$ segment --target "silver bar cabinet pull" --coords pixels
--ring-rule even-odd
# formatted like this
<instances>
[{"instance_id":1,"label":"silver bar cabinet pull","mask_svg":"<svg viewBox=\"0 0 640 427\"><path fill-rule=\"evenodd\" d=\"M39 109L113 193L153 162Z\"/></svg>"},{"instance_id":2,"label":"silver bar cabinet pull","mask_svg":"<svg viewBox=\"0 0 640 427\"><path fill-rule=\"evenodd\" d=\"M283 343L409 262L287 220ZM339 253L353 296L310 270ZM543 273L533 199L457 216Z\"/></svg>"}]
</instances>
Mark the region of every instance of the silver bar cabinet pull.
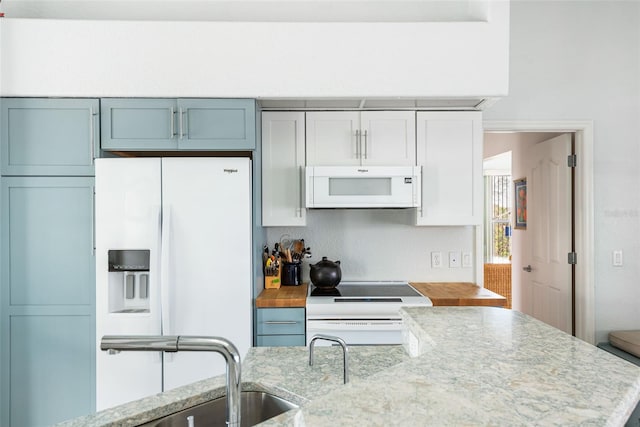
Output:
<instances>
[{"instance_id":1,"label":"silver bar cabinet pull","mask_svg":"<svg viewBox=\"0 0 640 427\"><path fill-rule=\"evenodd\" d=\"M364 159L367 159L368 153L368 140L367 135L368 137L367 130L364 130Z\"/></svg>"},{"instance_id":2,"label":"silver bar cabinet pull","mask_svg":"<svg viewBox=\"0 0 640 427\"><path fill-rule=\"evenodd\" d=\"M172 106L171 108L170 115L170 139L171 139L176 135L175 130L175 110Z\"/></svg>"}]
</instances>

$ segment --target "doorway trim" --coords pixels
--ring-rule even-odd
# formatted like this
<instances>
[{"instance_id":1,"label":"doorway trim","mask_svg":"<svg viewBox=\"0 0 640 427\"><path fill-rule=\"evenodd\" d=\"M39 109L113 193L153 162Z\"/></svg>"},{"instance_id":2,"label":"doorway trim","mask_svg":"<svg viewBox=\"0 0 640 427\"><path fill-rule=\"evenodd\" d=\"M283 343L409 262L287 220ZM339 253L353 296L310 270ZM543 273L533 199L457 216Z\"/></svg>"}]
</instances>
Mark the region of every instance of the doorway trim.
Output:
<instances>
[{"instance_id":1,"label":"doorway trim","mask_svg":"<svg viewBox=\"0 0 640 427\"><path fill-rule=\"evenodd\" d=\"M552 132L575 133L575 153L577 157L575 195L575 247L578 255L575 273L575 296L576 312L575 323L576 337L594 345L595 341L595 288L594 263L594 206L593 193L594 187L593 150L594 146L593 133L593 121L490 121L483 121L484 132Z\"/></svg>"}]
</instances>

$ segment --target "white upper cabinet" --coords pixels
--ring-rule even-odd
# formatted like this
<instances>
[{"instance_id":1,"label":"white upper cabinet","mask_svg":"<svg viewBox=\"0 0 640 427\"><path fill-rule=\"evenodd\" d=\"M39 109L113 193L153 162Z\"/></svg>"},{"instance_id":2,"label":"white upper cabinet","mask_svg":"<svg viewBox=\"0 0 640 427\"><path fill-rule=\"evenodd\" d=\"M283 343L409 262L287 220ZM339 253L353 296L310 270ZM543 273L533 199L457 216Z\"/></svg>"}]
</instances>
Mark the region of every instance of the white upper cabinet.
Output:
<instances>
[{"instance_id":1,"label":"white upper cabinet","mask_svg":"<svg viewBox=\"0 0 640 427\"><path fill-rule=\"evenodd\" d=\"M480 112L417 112L417 164L422 168L422 207L417 209L416 225L480 225L482 221L482 117Z\"/></svg>"},{"instance_id":2,"label":"white upper cabinet","mask_svg":"<svg viewBox=\"0 0 640 427\"><path fill-rule=\"evenodd\" d=\"M356 112L308 112L306 123L307 166L347 166L360 164L359 123L360 113Z\"/></svg>"},{"instance_id":3,"label":"white upper cabinet","mask_svg":"<svg viewBox=\"0 0 640 427\"><path fill-rule=\"evenodd\" d=\"M306 145L307 151L306 162L307 166L355 166L359 165L412 166L416 165L415 124L415 111L368 111L366 112L308 112L306 122Z\"/></svg>"},{"instance_id":4,"label":"white upper cabinet","mask_svg":"<svg viewBox=\"0 0 640 427\"><path fill-rule=\"evenodd\" d=\"M304 204L305 131L305 112L262 112L262 226L306 226L306 211Z\"/></svg>"}]
</instances>

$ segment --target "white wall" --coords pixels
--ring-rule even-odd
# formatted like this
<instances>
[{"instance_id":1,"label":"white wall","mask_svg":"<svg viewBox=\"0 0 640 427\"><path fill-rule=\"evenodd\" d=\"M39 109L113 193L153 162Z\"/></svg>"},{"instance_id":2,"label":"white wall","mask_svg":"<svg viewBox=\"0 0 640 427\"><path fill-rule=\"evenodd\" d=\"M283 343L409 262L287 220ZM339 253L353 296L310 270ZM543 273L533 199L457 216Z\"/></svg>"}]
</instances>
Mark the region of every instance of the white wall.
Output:
<instances>
[{"instance_id":1,"label":"white wall","mask_svg":"<svg viewBox=\"0 0 640 427\"><path fill-rule=\"evenodd\" d=\"M96 96L300 98L345 97L463 97L500 96L508 92L508 2L498 1L490 5L489 22L355 23L216 22L89 21L4 18L0 20L0 54L3 58L0 74L0 96Z\"/></svg>"},{"instance_id":2,"label":"white wall","mask_svg":"<svg viewBox=\"0 0 640 427\"><path fill-rule=\"evenodd\" d=\"M640 328L640 224L640 95L640 2L516 1L511 6L510 94L484 113L485 120L594 120L595 196L595 261L596 341L603 341L610 330ZM611 267L611 252L614 248L624 250L625 267Z\"/></svg>"},{"instance_id":3,"label":"white wall","mask_svg":"<svg viewBox=\"0 0 640 427\"><path fill-rule=\"evenodd\" d=\"M293 239L304 238L314 257L308 262L315 263L325 256L334 261L340 260L344 280L399 280L422 281L460 281L475 282L475 268L448 268L448 251L464 251L473 252L473 246L475 231L474 227L415 227L415 209L334 209L332 210L307 210L307 227L271 227L267 229L268 244L272 249L274 243L279 241L283 235L287 234ZM431 269L431 251L443 252L444 268ZM303 280L309 281L307 261L303 273Z\"/></svg>"}]
</instances>

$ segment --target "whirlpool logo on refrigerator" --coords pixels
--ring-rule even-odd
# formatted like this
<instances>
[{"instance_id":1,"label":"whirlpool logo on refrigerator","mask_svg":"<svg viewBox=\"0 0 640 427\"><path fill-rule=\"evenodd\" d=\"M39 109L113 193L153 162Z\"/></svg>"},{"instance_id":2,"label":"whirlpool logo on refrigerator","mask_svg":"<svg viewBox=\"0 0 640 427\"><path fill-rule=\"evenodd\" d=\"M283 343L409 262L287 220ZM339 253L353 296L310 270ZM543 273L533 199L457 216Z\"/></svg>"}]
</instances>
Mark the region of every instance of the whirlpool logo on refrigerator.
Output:
<instances>
[{"instance_id":1,"label":"whirlpool logo on refrigerator","mask_svg":"<svg viewBox=\"0 0 640 427\"><path fill-rule=\"evenodd\" d=\"M232 174L233 173L237 173L238 171L238 169L224 169L222 170L226 173Z\"/></svg>"}]
</instances>

